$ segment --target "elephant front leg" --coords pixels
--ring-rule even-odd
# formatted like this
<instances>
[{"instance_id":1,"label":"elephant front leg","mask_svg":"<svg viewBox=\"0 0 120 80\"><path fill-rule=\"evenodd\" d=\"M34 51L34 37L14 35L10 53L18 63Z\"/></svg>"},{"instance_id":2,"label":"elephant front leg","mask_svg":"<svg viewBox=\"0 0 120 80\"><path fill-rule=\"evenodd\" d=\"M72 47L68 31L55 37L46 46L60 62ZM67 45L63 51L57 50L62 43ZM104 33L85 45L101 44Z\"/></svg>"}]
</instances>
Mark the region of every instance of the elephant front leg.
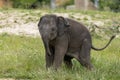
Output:
<instances>
[{"instance_id":1,"label":"elephant front leg","mask_svg":"<svg viewBox=\"0 0 120 80\"><path fill-rule=\"evenodd\" d=\"M55 46L55 50L54 59L53 68L56 70L61 66L62 62L64 59L64 57L67 51L68 45L68 40L64 38L65 39L60 38L62 39L57 40L57 42Z\"/></svg>"},{"instance_id":2,"label":"elephant front leg","mask_svg":"<svg viewBox=\"0 0 120 80\"><path fill-rule=\"evenodd\" d=\"M51 67L53 64L53 60L54 56L52 55L48 55L47 52L45 56L46 60L46 67L47 69Z\"/></svg>"}]
</instances>

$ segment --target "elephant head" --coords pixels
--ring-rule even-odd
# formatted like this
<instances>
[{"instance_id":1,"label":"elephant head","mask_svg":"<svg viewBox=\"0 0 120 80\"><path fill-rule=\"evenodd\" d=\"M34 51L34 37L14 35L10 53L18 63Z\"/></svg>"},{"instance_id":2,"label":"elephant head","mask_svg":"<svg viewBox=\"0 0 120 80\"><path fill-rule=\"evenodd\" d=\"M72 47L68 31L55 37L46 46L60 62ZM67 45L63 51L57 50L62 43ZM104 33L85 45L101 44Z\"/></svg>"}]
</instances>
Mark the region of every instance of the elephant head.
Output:
<instances>
[{"instance_id":1,"label":"elephant head","mask_svg":"<svg viewBox=\"0 0 120 80\"><path fill-rule=\"evenodd\" d=\"M43 40L44 45L47 53L50 55L51 55L51 53L49 47L49 43L52 39L53 40L59 36L63 35L66 30L66 29L69 25L68 21L64 18L60 16L52 15L46 15L42 17L41 17L39 22L38 25L39 31Z\"/></svg>"}]
</instances>

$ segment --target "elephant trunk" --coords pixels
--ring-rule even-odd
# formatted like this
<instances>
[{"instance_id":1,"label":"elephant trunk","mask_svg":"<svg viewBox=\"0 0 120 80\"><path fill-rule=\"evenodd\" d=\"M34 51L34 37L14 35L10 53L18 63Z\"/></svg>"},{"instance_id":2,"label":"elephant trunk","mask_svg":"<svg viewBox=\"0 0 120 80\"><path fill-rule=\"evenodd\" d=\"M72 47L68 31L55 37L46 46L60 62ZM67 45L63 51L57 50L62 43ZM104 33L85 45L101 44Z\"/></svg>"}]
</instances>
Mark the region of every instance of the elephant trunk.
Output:
<instances>
[{"instance_id":1,"label":"elephant trunk","mask_svg":"<svg viewBox=\"0 0 120 80\"><path fill-rule=\"evenodd\" d=\"M51 55L50 49L49 46L49 40L46 38L43 39L43 40L45 48L46 53L49 55Z\"/></svg>"}]
</instances>

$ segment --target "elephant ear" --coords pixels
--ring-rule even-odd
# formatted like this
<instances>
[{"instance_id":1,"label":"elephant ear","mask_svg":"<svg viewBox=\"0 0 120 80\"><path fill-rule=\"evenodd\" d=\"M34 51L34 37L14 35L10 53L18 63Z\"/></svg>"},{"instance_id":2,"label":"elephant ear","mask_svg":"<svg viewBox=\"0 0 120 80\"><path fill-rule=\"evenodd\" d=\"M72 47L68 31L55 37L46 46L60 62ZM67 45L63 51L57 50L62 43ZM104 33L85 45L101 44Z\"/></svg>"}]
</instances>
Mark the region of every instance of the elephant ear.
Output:
<instances>
[{"instance_id":1,"label":"elephant ear","mask_svg":"<svg viewBox=\"0 0 120 80\"><path fill-rule=\"evenodd\" d=\"M65 30L66 32L69 26L70 26L68 20L63 17L59 16L58 19L57 28L58 26L58 36L60 36L64 34L65 32Z\"/></svg>"},{"instance_id":2,"label":"elephant ear","mask_svg":"<svg viewBox=\"0 0 120 80\"><path fill-rule=\"evenodd\" d=\"M39 27L43 18L42 16L39 21L38 26Z\"/></svg>"}]
</instances>

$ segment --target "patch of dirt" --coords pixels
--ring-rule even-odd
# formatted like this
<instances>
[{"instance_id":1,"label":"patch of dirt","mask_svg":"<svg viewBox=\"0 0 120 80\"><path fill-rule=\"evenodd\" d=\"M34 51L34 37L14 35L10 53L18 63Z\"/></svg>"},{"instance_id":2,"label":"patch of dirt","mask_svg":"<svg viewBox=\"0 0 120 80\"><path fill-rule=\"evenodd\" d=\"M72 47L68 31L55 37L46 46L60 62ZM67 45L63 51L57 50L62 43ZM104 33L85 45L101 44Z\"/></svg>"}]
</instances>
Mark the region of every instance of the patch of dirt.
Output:
<instances>
[{"instance_id":1,"label":"patch of dirt","mask_svg":"<svg viewBox=\"0 0 120 80\"><path fill-rule=\"evenodd\" d=\"M19 35L32 36L37 37L35 36L40 36L37 25L39 23L37 21L40 21L38 20L39 18L40 17L33 16L29 13L27 12L23 12L25 13L21 12L17 11L19 12L15 11L13 12L0 12L0 34L5 33Z\"/></svg>"},{"instance_id":2,"label":"patch of dirt","mask_svg":"<svg viewBox=\"0 0 120 80\"><path fill-rule=\"evenodd\" d=\"M39 36L40 36L37 25L37 23L26 23L28 24L17 25L19 24L14 25L11 27L6 27L0 28L0 33L5 33L19 35L32 36L36 37Z\"/></svg>"}]
</instances>

